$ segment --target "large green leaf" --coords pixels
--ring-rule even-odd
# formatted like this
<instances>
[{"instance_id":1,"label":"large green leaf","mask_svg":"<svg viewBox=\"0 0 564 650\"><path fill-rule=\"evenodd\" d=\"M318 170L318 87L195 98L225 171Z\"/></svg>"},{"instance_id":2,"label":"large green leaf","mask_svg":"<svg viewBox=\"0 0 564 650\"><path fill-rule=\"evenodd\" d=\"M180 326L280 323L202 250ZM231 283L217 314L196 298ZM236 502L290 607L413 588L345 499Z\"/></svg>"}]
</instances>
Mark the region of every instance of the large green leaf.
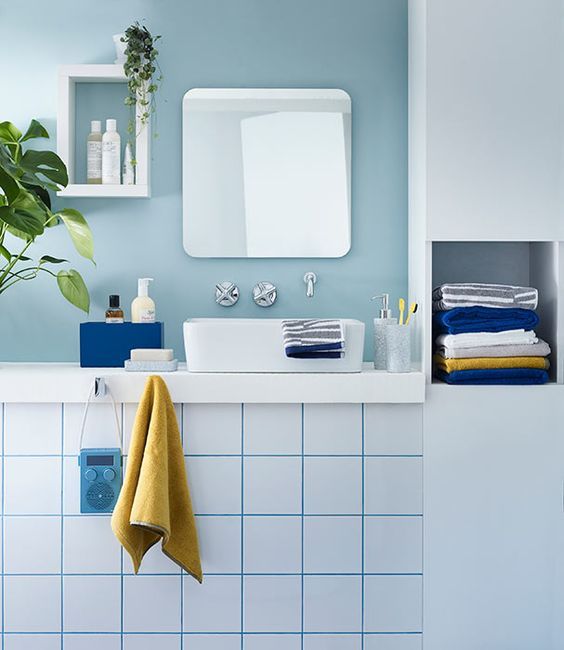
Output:
<instances>
[{"instance_id":1,"label":"large green leaf","mask_svg":"<svg viewBox=\"0 0 564 650\"><path fill-rule=\"evenodd\" d=\"M44 229L44 214L35 201L26 193L22 192L14 202L9 206L4 206L0 207L0 220L27 236L34 237L43 233Z\"/></svg>"},{"instance_id":2,"label":"large green leaf","mask_svg":"<svg viewBox=\"0 0 564 650\"><path fill-rule=\"evenodd\" d=\"M9 174L0 166L0 187L8 200L8 204L15 200L21 190L16 180Z\"/></svg>"},{"instance_id":3,"label":"large green leaf","mask_svg":"<svg viewBox=\"0 0 564 650\"><path fill-rule=\"evenodd\" d=\"M15 125L8 121L0 122L0 142L8 144L14 144L18 142L22 136L21 132Z\"/></svg>"},{"instance_id":4,"label":"large green leaf","mask_svg":"<svg viewBox=\"0 0 564 650\"><path fill-rule=\"evenodd\" d=\"M33 118L27 130L21 139L21 142L36 138L49 138L49 134L43 125L38 121Z\"/></svg>"},{"instance_id":5,"label":"large green leaf","mask_svg":"<svg viewBox=\"0 0 564 650\"><path fill-rule=\"evenodd\" d=\"M71 304L88 313L90 305L90 298L88 290L80 274L74 268L67 271L60 271L57 275L57 282L60 290L63 295Z\"/></svg>"},{"instance_id":6,"label":"large green leaf","mask_svg":"<svg viewBox=\"0 0 564 650\"><path fill-rule=\"evenodd\" d=\"M94 254L93 239L91 230L82 214L76 209L66 208L57 213L64 223L69 233L75 247L79 254L87 259L93 261Z\"/></svg>"},{"instance_id":7,"label":"large green leaf","mask_svg":"<svg viewBox=\"0 0 564 650\"><path fill-rule=\"evenodd\" d=\"M39 199L46 207L50 212L51 206L51 199L49 193L44 186L40 186L36 184L30 184L22 180L21 184L24 188L35 194ZM56 222L53 222L49 225L56 225Z\"/></svg>"},{"instance_id":8,"label":"large green leaf","mask_svg":"<svg viewBox=\"0 0 564 650\"><path fill-rule=\"evenodd\" d=\"M23 173L22 171L14 162L8 146L0 140L0 166L3 170L17 180Z\"/></svg>"},{"instance_id":9,"label":"large green leaf","mask_svg":"<svg viewBox=\"0 0 564 650\"><path fill-rule=\"evenodd\" d=\"M51 181L59 187L65 187L68 183L68 177L67 170L65 165L58 155L50 151L38 151L29 149L22 156L20 163L21 168L27 173L24 177L25 181L30 182L34 181L28 177L28 173L34 176L39 183L38 175L43 176Z\"/></svg>"},{"instance_id":10,"label":"large green leaf","mask_svg":"<svg viewBox=\"0 0 564 650\"><path fill-rule=\"evenodd\" d=\"M19 229L12 226L8 226L8 232L14 236L27 242L34 239L34 236L32 236L25 232Z\"/></svg>"}]
</instances>

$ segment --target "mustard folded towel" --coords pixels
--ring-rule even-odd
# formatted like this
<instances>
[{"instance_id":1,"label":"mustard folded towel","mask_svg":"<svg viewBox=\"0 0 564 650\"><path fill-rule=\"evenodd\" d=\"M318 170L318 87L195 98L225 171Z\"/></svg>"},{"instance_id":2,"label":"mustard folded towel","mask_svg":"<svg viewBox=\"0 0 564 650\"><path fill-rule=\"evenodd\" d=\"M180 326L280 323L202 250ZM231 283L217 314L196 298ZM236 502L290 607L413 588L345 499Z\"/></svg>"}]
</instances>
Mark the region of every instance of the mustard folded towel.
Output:
<instances>
[{"instance_id":1,"label":"mustard folded towel","mask_svg":"<svg viewBox=\"0 0 564 650\"><path fill-rule=\"evenodd\" d=\"M152 376L148 378L136 415L123 486L111 520L112 529L119 541L131 556L136 574L146 552L162 538L162 551L197 580L202 583L202 573L196 528L186 476L183 451L175 411L165 382L158 376Z\"/></svg>"},{"instance_id":2,"label":"mustard folded towel","mask_svg":"<svg viewBox=\"0 0 564 650\"><path fill-rule=\"evenodd\" d=\"M545 369L549 369L549 361L543 357L507 357L467 358L445 359L443 356L435 354L433 358L437 368L447 373L462 370L512 368L524 368Z\"/></svg>"}]
</instances>

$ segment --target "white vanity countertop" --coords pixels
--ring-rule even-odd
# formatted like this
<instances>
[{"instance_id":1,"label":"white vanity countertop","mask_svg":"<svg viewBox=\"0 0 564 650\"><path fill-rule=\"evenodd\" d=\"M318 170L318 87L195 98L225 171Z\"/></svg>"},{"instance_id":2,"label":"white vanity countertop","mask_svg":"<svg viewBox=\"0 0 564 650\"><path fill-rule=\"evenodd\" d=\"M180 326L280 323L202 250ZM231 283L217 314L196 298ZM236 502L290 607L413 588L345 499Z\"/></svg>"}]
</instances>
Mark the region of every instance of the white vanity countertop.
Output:
<instances>
[{"instance_id":1,"label":"white vanity countertop","mask_svg":"<svg viewBox=\"0 0 564 650\"><path fill-rule=\"evenodd\" d=\"M183 363L177 372L161 373L169 388L173 401L186 403L416 403L425 401L425 376L419 371L401 374L393 374L373 369L372 364L366 363L361 373L314 373L310 374L240 373L189 373ZM34 403L41 402L85 402L95 377L104 377L117 402L138 402L149 373L127 372L120 368L80 368L78 364L64 363L0 363L0 402Z\"/></svg>"}]
</instances>

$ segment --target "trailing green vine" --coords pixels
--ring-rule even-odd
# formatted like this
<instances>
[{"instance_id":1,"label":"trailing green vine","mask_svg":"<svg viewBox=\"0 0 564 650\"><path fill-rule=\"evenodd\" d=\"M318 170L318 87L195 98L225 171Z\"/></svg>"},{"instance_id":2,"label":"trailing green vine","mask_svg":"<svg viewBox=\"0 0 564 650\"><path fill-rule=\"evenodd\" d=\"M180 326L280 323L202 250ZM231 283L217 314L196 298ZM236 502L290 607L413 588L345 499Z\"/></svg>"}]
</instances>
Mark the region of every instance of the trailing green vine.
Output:
<instances>
[{"instance_id":1,"label":"trailing green vine","mask_svg":"<svg viewBox=\"0 0 564 650\"><path fill-rule=\"evenodd\" d=\"M135 22L127 28L121 40L126 44L124 70L127 77L128 93L124 103L131 108L131 114L128 126L128 133L135 138L136 132L136 112L138 116L141 128L145 127L156 114L156 94L162 81L162 75L157 58L159 53L155 46L161 35L153 36L145 25Z\"/></svg>"}]
</instances>

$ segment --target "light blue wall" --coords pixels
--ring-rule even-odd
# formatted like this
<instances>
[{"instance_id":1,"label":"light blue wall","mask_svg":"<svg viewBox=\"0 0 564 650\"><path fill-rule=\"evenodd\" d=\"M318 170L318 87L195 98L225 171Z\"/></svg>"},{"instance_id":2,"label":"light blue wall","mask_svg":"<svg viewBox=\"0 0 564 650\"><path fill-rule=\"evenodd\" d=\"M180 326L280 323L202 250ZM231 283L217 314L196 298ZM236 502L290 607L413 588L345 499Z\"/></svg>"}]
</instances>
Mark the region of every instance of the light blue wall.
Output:
<instances>
[{"instance_id":1,"label":"light blue wall","mask_svg":"<svg viewBox=\"0 0 564 650\"><path fill-rule=\"evenodd\" d=\"M135 294L137 276L152 276L159 319L166 322L166 343L183 359L181 324L185 318L199 316L265 317L298 316L347 316L370 322L375 306L368 301L375 292L389 291L395 298L407 289L407 0L106 0L88 3L71 0L33 0L0 4L0 42L1 116L23 127L32 116L42 120L54 133L57 95L56 70L61 63L100 63L113 61L112 36L136 19L146 20L153 32L163 34L160 59L165 79L158 106L158 137L153 144L153 199L145 200L68 199L64 204L78 208L87 216L95 235L97 268L90 267L72 253L62 228L55 229L37 245L37 252L68 255L84 275L92 294L91 320L101 319L109 293L119 293L127 307ZM352 250L346 258L334 260L207 260L189 258L182 249L181 198L181 98L188 88L208 86L337 87L348 91L353 101L353 231ZM78 326L82 315L63 300L55 286L45 278L8 292L0 298L0 360L68 361L78 359ZM254 306L249 294L254 282L267 279L277 283L280 298L274 308L264 311ZM243 293L238 305L228 311L213 304L214 283L226 279L237 282ZM320 276L314 300L306 300L302 275L312 269ZM367 359L371 352L371 337L367 335Z\"/></svg>"}]
</instances>

